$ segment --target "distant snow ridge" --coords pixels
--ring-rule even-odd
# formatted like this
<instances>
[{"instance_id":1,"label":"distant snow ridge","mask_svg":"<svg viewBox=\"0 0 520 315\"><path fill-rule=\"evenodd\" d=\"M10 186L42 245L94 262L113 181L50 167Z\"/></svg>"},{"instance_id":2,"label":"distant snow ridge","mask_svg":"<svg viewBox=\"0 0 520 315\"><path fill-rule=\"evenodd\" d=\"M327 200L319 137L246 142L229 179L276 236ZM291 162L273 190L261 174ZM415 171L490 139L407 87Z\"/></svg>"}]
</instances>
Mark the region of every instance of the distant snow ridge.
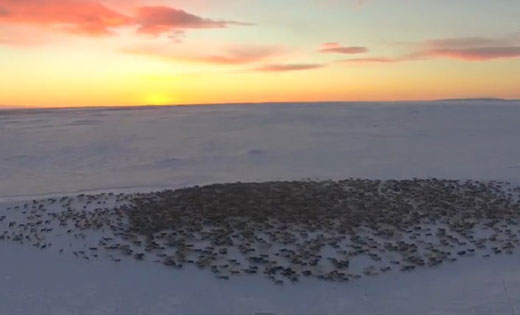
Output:
<instances>
[{"instance_id":1,"label":"distant snow ridge","mask_svg":"<svg viewBox=\"0 0 520 315\"><path fill-rule=\"evenodd\" d=\"M304 181L221 184L142 194L116 194L108 193L10 203L0 207L0 241L8 241L73 255L81 259L108 259L116 263L126 259L153 261L170 268L181 268L190 264L212 271L217 278L224 279L245 274L261 274L279 285L309 277L332 281L346 281L392 271L404 271L456 261L462 257L512 254L519 244L520 230L520 205L518 197L520 189L505 183L427 179L399 180L375 180L350 179L339 181Z\"/></svg>"}]
</instances>

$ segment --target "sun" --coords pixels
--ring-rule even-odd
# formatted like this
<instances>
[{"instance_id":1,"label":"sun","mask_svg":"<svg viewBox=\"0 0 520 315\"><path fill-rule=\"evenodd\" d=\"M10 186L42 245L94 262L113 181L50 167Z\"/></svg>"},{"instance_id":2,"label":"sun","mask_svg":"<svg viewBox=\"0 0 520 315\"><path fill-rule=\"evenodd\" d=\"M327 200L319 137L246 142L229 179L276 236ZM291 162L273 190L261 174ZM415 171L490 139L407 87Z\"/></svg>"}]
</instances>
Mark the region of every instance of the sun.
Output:
<instances>
[{"instance_id":1,"label":"sun","mask_svg":"<svg viewBox=\"0 0 520 315\"><path fill-rule=\"evenodd\" d=\"M175 103L175 99L170 95L158 93L153 93L155 94L150 94L145 97L144 100L146 105L170 105Z\"/></svg>"}]
</instances>

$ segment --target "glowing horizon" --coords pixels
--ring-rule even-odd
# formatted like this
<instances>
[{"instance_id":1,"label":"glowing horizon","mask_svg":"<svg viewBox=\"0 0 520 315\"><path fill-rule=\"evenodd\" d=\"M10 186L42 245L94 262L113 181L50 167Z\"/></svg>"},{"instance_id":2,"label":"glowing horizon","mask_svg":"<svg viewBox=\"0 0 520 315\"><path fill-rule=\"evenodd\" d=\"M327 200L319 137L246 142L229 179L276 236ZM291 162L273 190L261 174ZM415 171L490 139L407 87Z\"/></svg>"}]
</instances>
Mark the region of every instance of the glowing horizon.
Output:
<instances>
[{"instance_id":1,"label":"glowing horizon","mask_svg":"<svg viewBox=\"0 0 520 315\"><path fill-rule=\"evenodd\" d=\"M0 0L0 106L21 107L53 107L159 105L319 101L394 101L492 97L512 99L520 99L520 2L492 2L484 0L437 1L377 0L333 0L285 1L221 0L218 4L203 0Z\"/></svg>"}]
</instances>

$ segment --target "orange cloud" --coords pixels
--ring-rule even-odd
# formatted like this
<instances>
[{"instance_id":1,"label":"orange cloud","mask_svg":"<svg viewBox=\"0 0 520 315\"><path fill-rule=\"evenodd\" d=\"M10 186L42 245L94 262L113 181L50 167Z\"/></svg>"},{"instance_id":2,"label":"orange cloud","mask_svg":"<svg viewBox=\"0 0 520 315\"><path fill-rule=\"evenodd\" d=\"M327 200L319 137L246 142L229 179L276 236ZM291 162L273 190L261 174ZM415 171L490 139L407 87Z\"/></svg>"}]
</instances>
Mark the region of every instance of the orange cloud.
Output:
<instances>
[{"instance_id":1,"label":"orange cloud","mask_svg":"<svg viewBox=\"0 0 520 315\"><path fill-rule=\"evenodd\" d=\"M69 32L90 35L103 35L110 34L113 27L118 27L130 24L132 19L95 1L59 0L15 0L0 3L0 23L13 24L32 24L56 27Z\"/></svg>"},{"instance_id":2,"label":"orange cloud","mask_svg":"<svg viewBox=\"0 0 520 315\"><path fill-rule=\"evenodd\" d=\"M0 0L0 24L13 25L21 25L25 24L46 26L51 28L78 34L94 36L112 34L113 29L125 26L137 26L140 33L154 35L188 29L213 28L224 28L230 25L250 25L252 24L223 20L214 20L200 17L179 9L163 6L146 6L136 8L134 16L127 15L110 8L98 0Z\"/></svg>"}]
</instances>

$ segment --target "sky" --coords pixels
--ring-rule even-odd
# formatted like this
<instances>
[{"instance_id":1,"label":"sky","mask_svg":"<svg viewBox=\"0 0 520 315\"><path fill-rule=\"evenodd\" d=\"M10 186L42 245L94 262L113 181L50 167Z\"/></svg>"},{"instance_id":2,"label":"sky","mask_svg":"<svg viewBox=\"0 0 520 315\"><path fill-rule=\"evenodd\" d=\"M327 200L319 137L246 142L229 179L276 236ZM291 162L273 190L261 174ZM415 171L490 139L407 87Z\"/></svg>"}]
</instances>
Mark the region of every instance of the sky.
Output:
<instances>
[{"instance_id":1,"label":"sky","mask_svg":"<svg viewBox=\"0 0 520 315\"><path fill-rule=\"evenodd\" d=\"M520 0L197 0L0 0L0 106L37 107L190 104L213 103L327 101L381 101L495 97L520 99Z\"/></svg>"}]
</instances>

